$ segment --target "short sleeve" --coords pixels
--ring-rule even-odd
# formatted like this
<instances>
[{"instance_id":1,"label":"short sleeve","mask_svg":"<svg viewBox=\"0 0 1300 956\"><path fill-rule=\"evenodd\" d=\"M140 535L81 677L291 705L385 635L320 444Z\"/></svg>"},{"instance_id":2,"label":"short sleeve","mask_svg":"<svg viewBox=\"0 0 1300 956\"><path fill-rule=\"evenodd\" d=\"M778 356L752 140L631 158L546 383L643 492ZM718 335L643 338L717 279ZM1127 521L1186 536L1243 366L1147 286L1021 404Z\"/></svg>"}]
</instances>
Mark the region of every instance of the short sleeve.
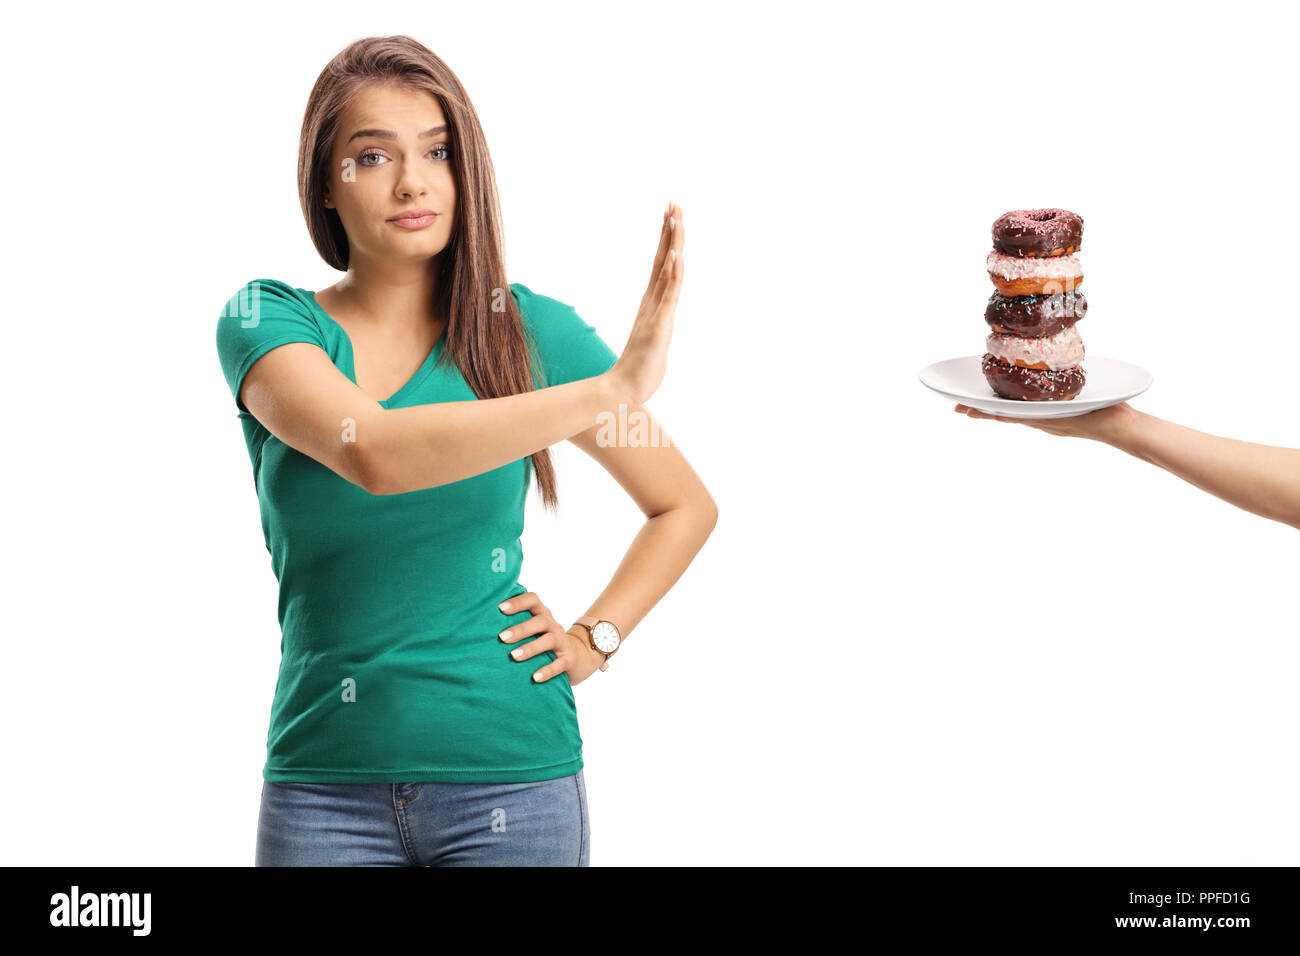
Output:
<instances>
[{"instance_id":1,"label":"short sleeve","mask_svg":"<svg viewBox=\"0 0 1300 956\"><path fill-rule=\"evenodd\" d=\"M617 356L593 327L581 318L573 307L558 300L534 292L520 283L512 283L511 288L515 293L525 322L533 334L546 387L554 386L597 376L606 372L617 362Z\"/></svg>"},{"instance_id":2,"label":"short sleeve","mask_svg":"<svg viewBox=\"0 0 1300 956\"><path fill-rule=\"evenodd\" d=\"M329 351L318 320L297 290L278 280L259 279L248 282L227 301L217 323L216 340L218 355L226 381L240 412L249 412L239 399L239 390L248 371L259 358L277 346L294 342L309 342Z\"/></svg>"}]
</instances>

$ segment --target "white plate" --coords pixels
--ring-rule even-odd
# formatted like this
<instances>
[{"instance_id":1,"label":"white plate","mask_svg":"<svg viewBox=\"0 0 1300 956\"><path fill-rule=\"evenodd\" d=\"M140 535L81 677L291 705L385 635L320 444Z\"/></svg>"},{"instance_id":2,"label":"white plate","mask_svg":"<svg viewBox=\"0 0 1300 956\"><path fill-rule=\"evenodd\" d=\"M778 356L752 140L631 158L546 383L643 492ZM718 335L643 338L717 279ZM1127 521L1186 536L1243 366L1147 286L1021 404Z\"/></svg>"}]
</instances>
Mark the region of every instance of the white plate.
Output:
<instances>
[{"instance_id":1,"label":"white plate","mask_svg":"<svg viewBox=\"0 0 1300 956\"><path fill-rule=\"evenodd\" d=\"M1120 360L1088 354L1082 364L1085 374L1085 386L1074 399L1061 401L1019 401L1000 397L990 387L981 370L983 353L937 362L921 370L919 376L922 384L954 401L990 414L1020 419L1073 417L1125 401L1145 391L1153 382L1152 374L1145 369Z\"/></svg>"}]
</instances>

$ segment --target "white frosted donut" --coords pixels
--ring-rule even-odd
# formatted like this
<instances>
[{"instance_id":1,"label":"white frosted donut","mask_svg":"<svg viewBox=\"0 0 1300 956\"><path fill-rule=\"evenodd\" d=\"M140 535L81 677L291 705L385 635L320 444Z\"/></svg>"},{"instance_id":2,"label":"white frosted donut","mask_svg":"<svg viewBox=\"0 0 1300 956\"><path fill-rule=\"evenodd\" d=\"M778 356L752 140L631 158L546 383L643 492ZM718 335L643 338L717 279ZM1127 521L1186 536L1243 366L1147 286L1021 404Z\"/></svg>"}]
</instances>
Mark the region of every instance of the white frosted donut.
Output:
<instances>
[{"instance_id":1,"label":"white frosted donut","mask_svg":"<svg viewBox=\"0 0 1300 956\"><path fill-rule=\"evenodd\" d=\"M1015 257L1005 255L994 250L989 253L986 262L987 272L1007 280L1032 278L1053 279L1077 279L1083 275L1082 265L1074 254L1052 257Z\"/></svg>"},{"instance_id":2,"label":"white frosted donut","mask_svg":"<svg viewBox=\"0 0 1300 956\"><path fill-rule=\"evenodd\" d=\"M1072 325L1054 335L1036 338L1027 338L990 332L986 340L986 351L1010 364L1033 368L1044 362L1049 370L1059 370L1081 364L1085 356L1084 344L1076 327Z\"/></svg>"}]
</instances>

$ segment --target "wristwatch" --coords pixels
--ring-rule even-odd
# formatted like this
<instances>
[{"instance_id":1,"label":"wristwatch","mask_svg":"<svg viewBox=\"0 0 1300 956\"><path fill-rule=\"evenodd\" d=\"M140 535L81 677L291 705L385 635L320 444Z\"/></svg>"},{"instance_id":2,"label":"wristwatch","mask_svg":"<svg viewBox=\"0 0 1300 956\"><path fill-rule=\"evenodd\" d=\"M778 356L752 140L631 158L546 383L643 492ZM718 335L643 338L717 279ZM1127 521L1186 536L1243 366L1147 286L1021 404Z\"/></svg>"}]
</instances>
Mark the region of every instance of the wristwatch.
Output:
<instances>
[{"instance_id":1,"label":"wristwatch","mask_svg":"<svg viewBox=\"0 0 1300 956\"><path fill-rule=\"evenodd\" d=\"M585 615L574 621L589 631L589 642L592 648L604 654L605 659L599 668L602 672L609 668L609 658L621 647L622 638L618 628L611 621L599 619L591 615Z\"/></svg>"}]
</instances>

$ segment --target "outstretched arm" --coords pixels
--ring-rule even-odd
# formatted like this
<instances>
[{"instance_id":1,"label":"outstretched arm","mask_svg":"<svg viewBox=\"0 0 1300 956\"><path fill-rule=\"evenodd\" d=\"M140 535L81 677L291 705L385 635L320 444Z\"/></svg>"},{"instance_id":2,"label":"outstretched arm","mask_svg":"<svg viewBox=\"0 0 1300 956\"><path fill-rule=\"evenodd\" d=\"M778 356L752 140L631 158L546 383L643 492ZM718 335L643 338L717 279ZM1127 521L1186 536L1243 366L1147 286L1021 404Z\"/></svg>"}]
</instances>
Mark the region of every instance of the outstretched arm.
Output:
<instances>
[{"instance_id":1,"label":"outstretched arm","mask_svg":"<svg viewBox=\"0 0 1300 956\"><path fill-rule=\"evenodd\" d=\"M616 364L604 374L543 389L488 400L435 403L386 410L345 377L318 345L294 341L265 352L246 374L239 394L244 406L276 438L374 494L398 494L459 481L519 460L592 427L602 412L613 412L620 404L645 402L663 381L674 315L684 275L681 209L673 204L666 213L650 279L626 346Z\"/></svg>"},{"instance_id":2,"label":"outstretched arm","mask_svg":"<svg viewBox=\"0 0 1300 956\"><path fill-rule=\"evenodd\" d=\"M960 404L953 409L972 417L1025 424L1053 434L1089 438L1114 446L1141 460L1154 464L1224 501L1261 516L1300 528L1300 449L1259 444L1213 435L1155 417L1123 403L1075 417L1056 419L1016 419L989 415Z\"/></svg>"}]
</instances>

